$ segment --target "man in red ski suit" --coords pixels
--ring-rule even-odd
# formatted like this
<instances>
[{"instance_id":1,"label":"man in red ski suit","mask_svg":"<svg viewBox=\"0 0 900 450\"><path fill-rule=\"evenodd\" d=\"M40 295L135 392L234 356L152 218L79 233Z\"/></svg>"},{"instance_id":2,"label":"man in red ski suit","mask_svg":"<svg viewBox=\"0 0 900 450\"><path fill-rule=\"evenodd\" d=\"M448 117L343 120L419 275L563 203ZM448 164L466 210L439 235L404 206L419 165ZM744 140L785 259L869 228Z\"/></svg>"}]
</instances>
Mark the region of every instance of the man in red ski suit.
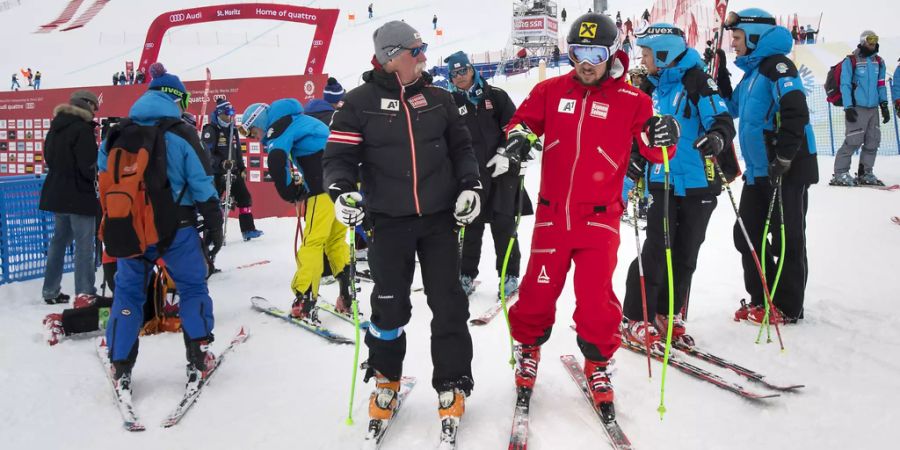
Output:
<instances>
[{"instance_id":1,"label":"man in red ski suit","mask_svg":"<svg viewBox=\"0 0 900 450\"><path fill-rule=\"evenodd\" d=\"M514 160L516 143L523 141L518 154L522 159L536 136L545 136L540 189L529 263L520 288L519 299L509 313L513 337L518 341L516 379L518 388L533 389L540 345L548 339L555 320L556 302L562 290L572 262L577 266L574 282L576 305L574 315L580 348L585 357L585 371L596 404L612 403L612 387L605 371L607 363L620 344L621 305L612 288L612 276L617 262L620 217L624 209L621 192L633 142L637 141L642 155L652 162L662 163L661 146L668 145L669 158L673 157L679 130L672 116L654 117L651 99L637 88L626 84L628 58L618 47L618 29L609 17L589 13L575 21L568 37L570 59L575 67L570 73L546 80L536 85L509 122L507 155Z\"/></svg>"}]
</instances>

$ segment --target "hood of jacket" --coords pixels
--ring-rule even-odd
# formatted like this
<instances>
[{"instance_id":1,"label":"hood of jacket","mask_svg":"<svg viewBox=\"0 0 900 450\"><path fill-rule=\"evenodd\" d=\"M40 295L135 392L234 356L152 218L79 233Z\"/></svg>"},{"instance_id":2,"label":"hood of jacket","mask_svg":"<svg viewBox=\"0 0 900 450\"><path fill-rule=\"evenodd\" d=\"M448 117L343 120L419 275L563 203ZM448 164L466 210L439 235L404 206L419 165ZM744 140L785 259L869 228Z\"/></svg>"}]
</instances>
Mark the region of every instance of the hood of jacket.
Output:
<instances>
[{"instance_id":1,"label":"hood of jacket","mask_svg":"<svg viewBox=\"0 0 900 450\"><path fill-rule=\"evenodd\" d=\"M301 103L297 99L291 98L285 98L274 101L270 106L267 113L268 123L265 124L265 130L272 126L275 122L284 117L296 115L304 113L304 109Z\"/></svg>"},{"instance_id":2,"label":"hood of jacket","mask_svg":"<svg viewBox=\"0 0 900 450\"><path fill-rule=\"evenodd\" d=\"M133 104L129 112L129 118L137 122L145 125L156 122L163 118L181 118L182 114L172 97L167 94L160 91L148 90Z\"/></svg>"},{"instance_id":3,"label":"hood of jacket","mask_svg":"<svg viewBox=\"0 0 900 450\"><path fill-rule=\"evenodd\" d=\"M93 123L93 116L86 110L67 104L60 104L53 109L54 118L51 124L51 129L57 132L75 123L82 122Z\"/></svg>"},{"instance_id":4,"label":"hood of jacket","mask_svg":"<svg viewBox=\"0 0 900 450\"><path fill-rule=\"evenodd\" d=\"M793 46L793 39L790 32L785 27L779 26L775 26L760 35L760 38L755 49L747 55L737 57L735 61L736 65L745 72L749 72L757 68L764 59L770 56L780 54L789 54Z\"/></svg>"},{"instance_id":5,"label":"hood of jacket","mask_svg":"<svg viewBox=\"0 0 900 450\"><path fill-rule=\"evenodd\" d=\"M668 93L673 87L677 88L681 86L684 75L687 71L693 68L704 68L703 60L699 52L692 48L688 48L683 55L674 66L661 69L657 75L649 76L648 79L656 88L660 89L660 93Z\"/></svg>"}]
</instances>

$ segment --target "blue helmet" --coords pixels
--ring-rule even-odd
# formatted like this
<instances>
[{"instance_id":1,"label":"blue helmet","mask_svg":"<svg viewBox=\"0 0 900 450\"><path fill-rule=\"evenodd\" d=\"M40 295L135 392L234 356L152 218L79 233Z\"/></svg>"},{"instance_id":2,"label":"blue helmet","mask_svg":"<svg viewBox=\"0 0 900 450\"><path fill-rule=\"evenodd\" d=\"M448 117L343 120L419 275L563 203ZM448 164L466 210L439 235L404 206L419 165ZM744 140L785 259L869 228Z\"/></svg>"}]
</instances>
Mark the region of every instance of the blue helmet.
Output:
<instances>
[{"instance_id":1,"label":"blue helmet","mask_svg":"<svg viewBox=\"0 0 900 450\"><path fill-rule=\"evenodd\" d=\"M248 135L251 128L256 127L262 129L264 133L268 125L268 116L267 116L269 105L264 103L254 103L247 107L242 116L242 123L239 129L244 136Z\"/></svg>"},{"instance_id":2,"label":"blue helmet","mask_svg":"<svg viewBox=\"0 0 900 450\"><path fill-rule=\"evenodd\" d=\"M737 12L729 12L724 23L726 29L731 30L737 29L742 30L745 34L745 40L747 48L752 51L756 47L761 35L777 25L775 17L763 9L757 8L748 8Z\"/></svg>"},{"instance_id":3,"label":"blue helmet","mask_svg":"<svg viewBox=\"0 0 900 450\"><path fill-rule=\"evenodd\" d=\"M645 47L651 50L656 66L661 69L668 67L679 56L687 50L687 45L684 36L683 30L669 23L655 23L636 33L637 38L636 45L641 47Z\"/></svg>"}]
</instances>

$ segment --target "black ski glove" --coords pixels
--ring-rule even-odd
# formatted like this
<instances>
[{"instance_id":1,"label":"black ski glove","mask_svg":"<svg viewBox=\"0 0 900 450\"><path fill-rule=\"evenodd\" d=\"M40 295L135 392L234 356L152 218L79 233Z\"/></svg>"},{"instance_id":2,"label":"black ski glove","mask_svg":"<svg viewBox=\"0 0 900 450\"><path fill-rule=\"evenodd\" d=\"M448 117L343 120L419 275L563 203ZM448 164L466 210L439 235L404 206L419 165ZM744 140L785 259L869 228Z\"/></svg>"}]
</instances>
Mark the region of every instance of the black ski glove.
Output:
<instances>
[{"instance_id":1,"label":"black ski glove","mask_svg":"<svg viewBox=\"0 0 900 450\"><path fill-rule=\"evenodd\" d=\"M643 129L641 136L645 145L652 147L668 147L676 144L680 136L680 126L675 118L670 115L664 115L662 116L653 116L647 120Z\"/></svg>"},{"instance_id":2,"label":"black ski glove","mask_svg":"<svg viewBox=\"0 0 900 450\"><path fill-rule=\"evenodd\" d=\"M845 115L846 121L850 123L854 123L857 121L858 113L854 108L848 108L846 109L845 110Z\"/></svg>"},{"instance_id":3,"label":"black ski glove","mask_svg":"<svg viewBox=\"0 0 900 450\"><path fill-rule=\"evenodd\" d=\"M791 160L784 159L778 156L769 163L768 169L768 173L770 184L775 185L780 184L782 176L790 169L791 164Z\"/></svg>"},{"instance_id":4,"label":"black ski glove","mask_svg":"<svg viewBox=\"0 0 900 450\"><path fill-rule=\"evenodd\" d=\"M543 149L537 136L523 124L518 124L507 133L507 140L504 154L514 165L529 160L529 155L532 148L539 151Z\"/></svg>"},{"instance_id":5,"label":"black ski glove","mask_svg":"<svg viewBox=\"0 0 900 450\"><path fill-rule=\"evenodd\" d=\"M702 155L716 157L724 148L725 142L720 133L713 131L701 136L692 144Z\"/></svg>"},{"instance_id":6,"label":"black ski glove","mask_svg":"<svg viewBox=\"0 0 900 450\"><path fill-rule=\"evenodd\" d=\"M644 177L646 168L648 161L640 153L632 152L626 174L628 178L636 182Z\"/></svg>"},{"instance_id":7,"label":"black ski glove","mask_svg":"<svg viewBox=\"0 0 900 450\"><path fill-rule=\"evenodd\" d=\"M224 220L223 215L218 199L213 199L200 203L196 206L203 218L205 232L207 243L214 247L209 252L215 255L222 246L224 242L224 236L223 232Z\"/></svg>"},{"instance_id":8,"label":"black ski glove","mask_svg":"<svg viewBox=\"0 0 900 450\"><path fill-rule=\"evenodd\" d=\"M879 106L880 106L880 109L882 117L882 123L885 124L889 122L890 118L890 113L887 102L881 102Z\"/></svg>"}]
</instances>

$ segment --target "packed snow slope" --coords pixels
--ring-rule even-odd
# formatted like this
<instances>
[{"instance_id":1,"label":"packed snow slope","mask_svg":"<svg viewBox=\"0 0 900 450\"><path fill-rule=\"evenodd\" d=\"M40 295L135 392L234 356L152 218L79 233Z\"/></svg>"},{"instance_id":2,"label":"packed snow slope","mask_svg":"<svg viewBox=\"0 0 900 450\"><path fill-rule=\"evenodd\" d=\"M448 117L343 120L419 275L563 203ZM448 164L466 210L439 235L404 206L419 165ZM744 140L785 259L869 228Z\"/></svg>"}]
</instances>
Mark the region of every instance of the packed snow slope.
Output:
<instances>
[{"instance_id":1,"label":"packed snow slope","mask_svg":"<svg viewBox=\"0 0 900 450\"><path fill-rule=\"evenodd\" d=\"M783 381L808 385L801 392L762 402L750 402L670 369L668 376L665 420L658 417L660 364L653 363L653 379L648 381L644 357L624 350L616 354L615 378L619 422L637 449L808 449L891 448L895 435L898 362L892 353L900 335L897 327L895 263L900 243L900 228L888 219L900 213L900 192L827 187L824 182L811 189L807 232L810 264L805 321L782 329L787 352L780 353L776 344L755 344L756 328L732 322L731 316L744 292L739 257L732 240L733 212L724 193L711 221L694 280L689 329L701 346ZM96 358L93 339L72 339L48 348L41 334L41 318L64 307L44 305L40 298L41 279L0 286L0 428L4 448L187 449L357 449L365 432L367 399L372 387L358 380L353 409L354 426L346 426L353 347L329 345L316 336L250 309L249 296L262 295L285 309L290 304L295 220L287 218L259 220L262 239L242 243L233 231L216 264L225 271L209 279L216 310L217 351L241 325L248 328L251 338L228 359L183 422L170 430L155 426L179 400L185 379L182 337L170 334L144 338L134 376L136 406L149 431L139 434L123 432L107 381ZM4 32L14 32L5 62L44 71L45 86L103 84L125 59L137 59L146 26L158 13L186 6L176 1L140 2L112 1L84 31L32 35L28 33L54 18L64 0L31 0L0 14ZM502 48L508 35L507 2L412 2L376 2L376 21L348 24L343 13L326 67L351 88L371 57L371 33L382 20L403 18L429 34L431 15L437 13L445 32L443 44L438 41L428 50L431 63L459 48L475 51ZM579 354L570 326L575 297L569 283L558 303L557 326L545 349L532 405L531 449L606 448L603 430L557 360L560 354ZM207 65L220 77L296 73L305 59L305 44L286 48L292 23L268 32L277 22L226 24L234 32L272 45L196 45L196 30L177 31L161 56L174 73L196 80ZM473 328L475 386L460 433L460 449L498 449L506 446L514 400L513 374L509 367L508 335L502 316L486 327ZM383 449L433 449L440 433L435 394L430 387L429 312L423 294L414 292L405 373L420 380L385 441ZM492 304L496 295L493 244L486 232L479 287L468 307L474 316ZM632 229L622 225L615 291L622 298L626 268L635 255ZM498 80L518 104L536 81L532 76ZM875 172L890 184L900 182L900 157L880 157ZM345 336L354 336L351 326L323 314L324 323ZM533 218L525 217L520 228L523 250L529 248ZM525 181L533 199L537 193L538 166L533 166ZM117 45L98 34L130 28ZM367 313L372 285L362 283L361 308ZM821 178L829 179L833 158L820 157ZM366 1L340 2L364 17ZM722 370L715 371L756 391L762 389ZM335 285L322 288L323 298L333 299L338 291ZM72 274L64 276L63 291L72 294ZM339 2L297 2L326 8ZM236 267L262 260L272 262L240 270ZM201 42L219 31L211 27L200 36Z\"/></svg>"}]
</instances>

